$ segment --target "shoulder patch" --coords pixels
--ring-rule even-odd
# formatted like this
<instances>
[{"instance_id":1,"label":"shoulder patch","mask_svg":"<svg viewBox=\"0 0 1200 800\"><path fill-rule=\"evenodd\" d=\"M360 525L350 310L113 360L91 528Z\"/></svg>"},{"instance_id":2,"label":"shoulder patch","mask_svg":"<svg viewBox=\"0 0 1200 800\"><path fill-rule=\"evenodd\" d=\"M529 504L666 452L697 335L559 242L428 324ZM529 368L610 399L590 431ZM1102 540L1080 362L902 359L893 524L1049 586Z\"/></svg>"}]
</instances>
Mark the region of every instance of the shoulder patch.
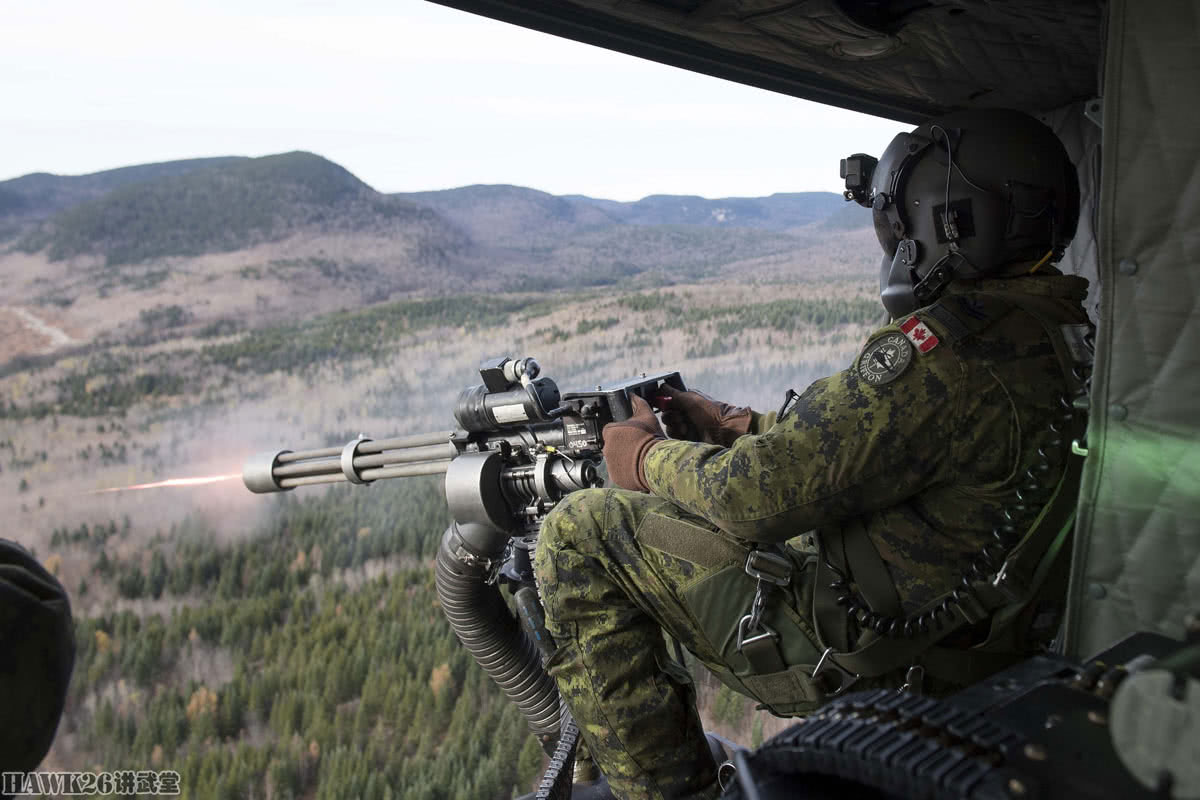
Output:
<instances>
[{"instance_id":1,"label":"shoulder patch","mask_svg":"<svg viewBox=\"0 0 1200 800\"><path fill-rule=\"evenodd\" d=\"M922 355L938 346L939 340L925 324L914 314L900 324L900 330Z\"/></svg>"},{"instance_id":2,"label":"shoulder patch","mask_svg":"<svg viewBox=\"0 0 1200 800\"><path fill-rule=\"evenodd\" d=\"M892 332L881 335L869 342L860 355L856 367L856 371L861 379L870 386L881 386L896 380L913 362L913 347L905 336L899 333Z\"/></svg>"}]
</instances>

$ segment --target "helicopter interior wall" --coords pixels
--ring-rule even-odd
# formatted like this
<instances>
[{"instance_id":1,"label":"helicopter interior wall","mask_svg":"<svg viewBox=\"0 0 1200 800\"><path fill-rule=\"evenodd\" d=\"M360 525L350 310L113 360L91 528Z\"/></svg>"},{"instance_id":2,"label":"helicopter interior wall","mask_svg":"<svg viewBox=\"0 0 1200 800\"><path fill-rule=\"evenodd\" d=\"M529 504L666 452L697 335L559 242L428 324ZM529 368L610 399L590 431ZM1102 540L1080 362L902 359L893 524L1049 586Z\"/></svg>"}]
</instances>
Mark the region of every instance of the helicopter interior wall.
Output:
<instances>
[{"instance_id":1,"label":"helicopter interior wall","mask_svg":"<svg viewBox=\"0 0 1200 800\"><path fill-rule=\"evenodd\" d=\"M1200 1L1162 0L1151 4L1111 0L1105 61L1103 146L1098 225L1102 287L1087 448L1074 550L1066 632L1067 654L1087 657L1132 631L1149 630L1177 638L1183 636L1185 615L1200 611L1200 400L1200 157L1200 120L1195 91L1200 82Z\"/></svg>"}]
</instances>

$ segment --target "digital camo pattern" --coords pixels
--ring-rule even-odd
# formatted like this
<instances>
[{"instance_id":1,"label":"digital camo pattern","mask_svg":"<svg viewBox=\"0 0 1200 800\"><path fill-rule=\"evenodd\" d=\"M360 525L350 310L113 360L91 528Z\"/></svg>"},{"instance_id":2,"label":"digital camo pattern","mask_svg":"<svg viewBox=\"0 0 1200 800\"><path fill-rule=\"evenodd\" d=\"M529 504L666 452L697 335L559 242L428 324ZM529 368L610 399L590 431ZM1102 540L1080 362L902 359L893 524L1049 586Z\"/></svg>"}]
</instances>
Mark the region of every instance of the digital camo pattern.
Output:
<instances>
[{"instance_id":1,"label":"digital camo pattern","mask_svg":"<svg viewBox=\"0 0 1200 800\"><path fill-rule=\"evenodd\" d=\"M1039 478L1050 487L1057 481L1066 446L1046 433L1067 387L1051 345L1036 319L1004 303L1034 296L1063 323L1081 322L1085 280L1051 276L954 284L940 302L968 322L982 320L973 335L956 335L928 314L917 313L941 340L936 348L917 354L900 377L883 385L867 385L854 366L810 386L784 418L755 414L752 429L729 448L679 441L656 444L643 465L654 496L609 489L572 493L545 521L534 561L550 630L560 648L548 666L617 795L629 799L716 797L714 766L703 739L690 682L671 667L660 632L666 629L723 679L746 671L731 660L729 638L718 625L735 626L754 588L740 570L746 541L780 542L818 528L829 538L853 526L864 526L895 579L905 608L910 611L954 585L1009 507L1016 525L1029 526L1038 509L1014 509L1013 490L1045 448L1059 461ZM787 665L811 663L820 650L811 628L811 572L800 572L785 605L774 609ZM694 535L700 549L683 559L638 541L643 531L666 518ZM867 342L898 331L894 324L874 333Z\"/></svg>"},{"instance_id":2,"label":"digital camo pattern","mask_svg":"<svg viewBox=\"0 0 1200 800\"><path fill-rule=\"evenodd\" d=\"M1040 463L1039 446L1058 462L1038 479L1051 488L1058 479L1068 443L1055 443L1047 427L1061 412L1060 400L1068 388L1051 344L1039 322L1020 310L1002 314L976 334L957 339L930 314L917 314L940 337L939 346L916 356L900 378L882 385L868 385L855 366L810 385L792 411L762 434L741 437L729 448L669 440L651 449L644 471L652 492L748 541L779 542L813 529L836 530L863 525L896 580L905 609L912 610L953 586L1009 510L1018 529L1032 524L1037 508L1015 509L1014 491L1029 470ZM1050 276L954 283L939 302L963 318L984 317L1002 301L1022 301L1016 291L1045 299L1063 324L1084 321L1081 301L1087 282L1073 276ZM866 345L899 329L891 324L872 335Z\"/></svg>"},{"instance_id":3,"label":"digital camo pattern","mask_svg":"<svg viewBox=\"0 0 1200 800\"><path fill-rule=\"evenodd\" d=\"M678 599L676 591L704 574L695 564L640 547L633 534L650 512L678 517L679 511L669 502L644 494L615 489L578 491L565 498L543 524L534 563L549 630L559 648L548 665L584 736L590 752L617 795L626 800L667 800L717 797L716 771L695 708L695 696L690 677L670 667L662 631L667 630L704 661L715 657Z\"/></svg>"}]
</instances>

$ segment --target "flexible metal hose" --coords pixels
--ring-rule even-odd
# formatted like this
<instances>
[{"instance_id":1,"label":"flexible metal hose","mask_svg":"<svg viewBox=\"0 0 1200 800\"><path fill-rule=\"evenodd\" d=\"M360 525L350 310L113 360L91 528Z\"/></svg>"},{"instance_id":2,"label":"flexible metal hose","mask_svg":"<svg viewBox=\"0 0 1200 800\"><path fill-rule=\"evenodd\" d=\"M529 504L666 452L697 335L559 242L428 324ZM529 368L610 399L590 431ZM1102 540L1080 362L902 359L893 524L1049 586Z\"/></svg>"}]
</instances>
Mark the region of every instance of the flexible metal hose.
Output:
<instances>
[{"instance_id":1,"label":"flexible metal hose","mask_svg":"<svg viewBox=\"0 0 1200 800\"><path fill-rule=\"evenodd\" d=\"M487 583L487 565L479 560L456 555L458 538L453 524L443 536L436 558L435 584L443 612L460 641L480 665L516 705L544 746L551 748L559 733L559 696L554 682L542 667L539 651L504 602L497 585Z\"/></svg>"}]
</instances>

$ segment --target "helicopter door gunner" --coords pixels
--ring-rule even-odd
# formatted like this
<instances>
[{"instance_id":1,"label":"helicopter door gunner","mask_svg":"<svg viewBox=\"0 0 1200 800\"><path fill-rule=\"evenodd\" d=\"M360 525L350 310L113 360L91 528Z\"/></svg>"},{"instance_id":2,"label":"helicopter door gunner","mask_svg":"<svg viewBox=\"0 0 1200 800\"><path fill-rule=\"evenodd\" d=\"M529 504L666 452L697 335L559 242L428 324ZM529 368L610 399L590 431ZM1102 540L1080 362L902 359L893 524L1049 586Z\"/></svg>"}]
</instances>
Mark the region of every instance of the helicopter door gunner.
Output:
<instances>
[{"instance_id":1,"label":"helicopter door gunner","mask_svg":"<svg viewBox=\"0 0 1200 800\"><path fill-rule=\"evenodd\" d=\"M559 647L548 665L597 763L620 798L709 798L720 792L688 675L667 656L662 631L678 640L727 685L780 715L806 714L842 690L889 686L933 693L947 692L1006 666L1050 640L1063 587L1062 553L1078 471L1069 444L1079 417L1071 409L1087 357L1086 281L1052 268L1073 234L1079 210L1076 174L1058 138L1041 123L1017 111L959 112L896 137L878 160L858 154L842 163L848 197L872 208L884 255L880 294L893 322L872 334L850 368L812 384L778 413L761 414L691 393L673 393L663 417L669 440L650 407L636 398L633 418L606 426L604 454L614 488L569 494L544 522L534 564L550 630Z\"/></svg>"}]
</instances>

